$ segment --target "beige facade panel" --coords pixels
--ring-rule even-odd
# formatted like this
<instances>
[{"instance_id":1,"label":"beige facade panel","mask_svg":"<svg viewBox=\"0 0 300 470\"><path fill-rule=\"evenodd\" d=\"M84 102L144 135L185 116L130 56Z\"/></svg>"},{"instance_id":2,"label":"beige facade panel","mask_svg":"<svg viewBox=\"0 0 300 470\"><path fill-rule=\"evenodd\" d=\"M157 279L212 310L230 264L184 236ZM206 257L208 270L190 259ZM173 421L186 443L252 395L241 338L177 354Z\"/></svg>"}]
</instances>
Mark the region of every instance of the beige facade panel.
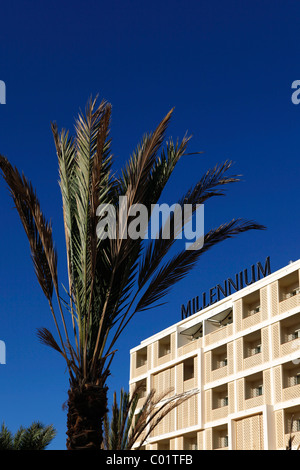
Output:
<instances>
[{"instance_id":1,"label":"beige facade panel","mask_svg":"<svg viewBox=\"0 0 300 470\"><path fill-rule=\"evenodd\" d=\"M228 324L230 325L225 326L214 331L208 335L205 336L205 346L208 346L215 343L225 339L233 334L233 324Z\"/></svg>"},{"instance_id":2,"label":"beige facade panel","mask_svg":"<svg viewBox=\"0 0 300 470\"><path fill-rule=\"evenodd\" d=\"M286 442L285 444L284 437L285 432L284 429L284 410L277 410L279 411L275 411L275 421L276 443L276 447L277 449L281 449L285 448Z\"/></svg>"},{"instance_id":3,"label":"beige facade panel","mask_svg":"<svg viewBox=\"0 0 300 470\"><path fill-rule=\"evenodd\" d=\"M157 373L152 376L152 388L155 389L157 395L166 398L173 396L175 392L175 367L171 367Z\"/></svg>"},{"instance_id":4,"label":"beige facade panel","mask_svg":"<svg viewBox=\"0 0 300 470\"><path fill-rule=\"evenodd\" d=\"M268 320L269 315L268 300L268 287L263 287L265 288L260 289L260 293L261 311L261 321L265 321Z\"/></svg>"},{"instance_id":5,"label":"beige facade panel","mask_svg":"<svg viewBox=\"0 0 300 470\"><path fill-rule=\"evenodd\" d=\"M243 327L242 323L243 319L243 303L242 299L240 299L233 303L233 309L235 321L236 329L237 333L238 332L242 331Z\"/></svg>"},{"instance_id":6,"label":"beige facade panel","mask_svg":"<svg viewBox=\"0 0 300 470\"><path fill-rule=\"evenodd\" d=\"M234 373L235 367L234 347L234 341L227 343L227 363L228 361L227 371L228 375L232 375Z\"/></svg>"},{"instance_id":7,"label":"beige facade panel","mask_svg":"<svg viewBox=\"0 0 300 470\"><path fill-rule=\"evenodd\" d=\"M274 384L273 390L274 388L275 403L280 403L282 400L282 381L281 366L277 366L273 368Z\"/></svg>"},{"instance_id":8,"label":"beige facade panel","mask_svg":"<svg viewBox=\"0 0 300 470\"><path fill-rule=\"evenodd\" d=\"M204 369L205 379L205 383L210 383L212 379L211 380L212 372L212 351L208 351L208 352L204 354Z\"/></svg>"},{"instance_id":9,"label":"beige facade panel","mask_svg":"<svg viewBox=\"0 0 300 470\"><path fill-rule=\"evenodd\" d=\"M184 403L180 404L176 410L177 412L177 430L188 428L194 426L198 424L198 399L196 394L187 399Z\"/></svg>"},{"instance_id":10,"label":"beige facade panel","mask_svg":"<svg viewBox=\"0 0 300 470\"><path fill-rule=\"evenodd\" d=\"M272 335L272 342L271 347L272 345L272 352L274 360L279 358L281 354L280 345L280 324L279 322L275 322L277 323L271 325Z\"/></svg>"},{"instance_id":11,"label":"beige facade panel","mask_svg":"<svg viewBox=\"0 0 300 470\"><path fill-rule=\"evenodd\" d=\"M263 450L264 448L263 418L262 414L258 414L251 416L247 417L237 420L235 424L235 434L236 450Z\"/></svg>"},{"instance_id":12,"label":"beige facade panel","mask_svg":"<svg viewBox=\"0 0 300 470\"><path fill-rule=\"evenodd\" d=\"M202 346L202 340L203 339L199 338L196 340L190 341L186 344L182 346L178 347L177 353L177 357L185 355L199 350Z\"/></svg>"},{"instance_id":13,"label":"beige facade panel","mask_svg":"<svg viewBox=\"0 0 300 470\"><path fill-rule=\"evenodd\" d=\"M197 434L197 446L198 450L204 450L204 430L200 431L198 431Z\"/></svg>"},{"instance_id":14,"label":"beige facade panel","mask_svg":"<svg viewBox=\"0 0 300 470\"><path fill-rule=\"evenodd\" d=\"M229 414L234 414L236 410L236 405L235 388L235 384L234 382L230 382L228 385L228 394L229 398L228 403L229 408L228 410Z\"/></svg>"},{"instance_id":15,"label":"beige facade panel","mask_svg":"<svg viewBox=\"0 0 300 470\"><path fill-rule=\"evenodd\" d=\"M152 433L152 437L155 437L173 432L175 431L175 410L173 410L161 419L162 415L158 415L159 423L154 429Z\"/></svg>"},{"instance_id":16,"label":"beige facade panel","mask_svg":"<svg viewBox=\"0 0 300 470\"><path fill-rule=\"evenodd\" d=\"M237 372L239 372L243 370L244 366L244 350L243 343L244 341L243 337L239 337L235 342L236 350L236 359L235 357L236 363L236 368Z\"/></svg>"},{"instance_id":17,"label":"beige facade panel","mask_svg":"<svg viewBox=\"0 0 300 470\"><path fill-rule=\"evenodd\" d=\"M206 450L213 450L213 433L212 428L210 428L205 430L205 436Z\"/></svg>"}]
</instances>

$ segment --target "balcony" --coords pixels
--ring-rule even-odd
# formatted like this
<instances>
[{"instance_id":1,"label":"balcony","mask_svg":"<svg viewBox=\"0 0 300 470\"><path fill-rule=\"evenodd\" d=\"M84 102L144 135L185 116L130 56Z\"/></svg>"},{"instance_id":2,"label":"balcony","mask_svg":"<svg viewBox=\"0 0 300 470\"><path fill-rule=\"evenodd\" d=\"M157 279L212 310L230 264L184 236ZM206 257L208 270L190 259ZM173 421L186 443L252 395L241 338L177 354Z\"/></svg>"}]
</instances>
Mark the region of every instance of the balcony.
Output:
<instances>
[{"instance_id":1,"label":"balcony","mask_svg":"<svg viewBox=\"0 0 300 470\"><path fill-rule=\"evenodd\" d=\"M254 374L245 378L245 406L247 410L254 407L259 406L264 404L264 394L263 373L261 372Z\"/></svg>"},{"instance_id":2,"label":"balcony","mask_svg":"<svg viewBox=\"0 0 300 470\"><path fill-rule=\"evenodd\" d=\"M183 391L185 392L193 389L197 386L196 379L196 357L192 357L187 359L183 362Z\"/></svg>"},{"instance_id":3,"label":"balcony","mask_svg":"<svg viewBox=\"0 0 300 470\"><path fill-rule=\"evenodd\" d=\"M293 439L292 442L292 448L297 450L300 444L300 406L296 406L284 410L284 445L287 446L291 435Z\"/></svg>"},{"instance_id":4,"label":"balcony","mask_svg":"<svg viewBox=\"0 0 300 470\"><path fill-rule=\"evenodd\" d=\"M291 316L285 319L280 322L280 339L281 337L280 348L281 354L282 356L293 353L298 350L299 352L299 358L300 356L300 313Z\"/></svg>"},{"instance_id":5,"label":"balcony","mask_svg":"<svg viewBox=\"0 0 300 470\"><path fill-rule=\"evenodd\" d=\"M248 328L261 322L261 306L260 291L256 291L243 298L242 309L242 329Z\"/></svg>"},{"instance_id":6,"label":"balcony","mask_svg":"<svg viewBox=\"0 0 300 470\"><path fill-rule=\"evenodd\" d=\"M228 448L228 430L227 425L222 425L213 428L212 432L213 450L227 450Z\"/></svg>"},{"instance_id":7,"label":"balcony","mask_svg":"<svg viewBox=\"0 0 300 470\"><path fill-rule=\"evenodd\" d=\"M158 353L157 361L157 365L160 365L170 361L172 359L171 352L171 335L167 335L167 336L163 338L158 341L158 348L157 355Z\"/></svg>"},{"instance_id":8,"label":"balcony","mask_svg":"<svg viewBox=\"0 0 300 470\"><path fill-rule=\"evenodd\" d=\"M227 346L226 344L212 350L212 361L211 380L213 381L227 376L228 374L228 369L227 350Z\"/></svg>"},{"instance_id":9,"label":"balcony","mask_svg":"<svg viewBox=\"0 0 300 470\"><path fill-rule=\"evenodd\" d=\"M228 416L228 384L224 384L216 388L212 389L212 407L211 414L212 420L217 420L225 417Z\"/></svg>"},{"instance_id":10,"label":"balcony","mask_svg":"<svg viewBox=\"0 0 300 470\"><path fill-rule=\"evenodd\" d=\"M283 313L292 309L300 305L300 294L299 279L299 275L298 271L296 271L279 280L279 313Z\"/></svg>"},{"instance_id":11,"label":"balcony","mask_svg":"<svg viewBox=\"0 0 300 470\"><path fill-rule=\"evenodd\" d=\"M144 347L135 352L132 356L132 363L131 361L132 367L132 377L137 377L146 373L148 369L148 351L147 347Z\"/></svg>"},{"instance_id":12,"label":"balcony","mask_svg":"<svg viewBox=\"0 0 300 470\"><path fill-rule=\"evenodd\" d=\"M198 450L198 445L197 432L192 432L194 433L191 433L184 435L183 440L183 449L181 450Z\"/></svg>"},{"instance_id":13,"label":"balcony","mask_svg":"<svg viewBox=\"0 0 300 470\"><path fill-rule=\"evenodd\" d=\"M283 364L282 369L282 377L283 385L282 396L284 401L295 399L299 400L300 396L300 363L293 363L292 361L287 363Z\"/></svg>"},{"instance_id":14,"label":"balcony","mask_svg":"<svg viewBox=\"0 0 300 470\"><path fill-rule=\"evenodd\" d=\"M244 361L244 369L248 369L256 366L262 363L262 348L261 331L259 330L247 335L243 339Z\"/></svg>"},{"instance_id":15,"label":"balcony","mask_svg":"<svg viewBox=\"0 0 300 470\"><path fill-rule=\"evenodd\" d=\"M180 356L199 349L202 345L203 327L203 322L197 324L190 327L184 327L179 331L178 338L178 344L177 355Z\"/></svg>"},{"instance_id":16,"label":"balcony","mask_svg":"<svg viewBox=\"0 0 300 470\"><path fill-rule=\"evenodd\" d=\"M210 318L205 321L205 344L206 346L227 338L233 334L233 313L232 308L229 308L224 311Z\"/></svg>"}]
</instances>

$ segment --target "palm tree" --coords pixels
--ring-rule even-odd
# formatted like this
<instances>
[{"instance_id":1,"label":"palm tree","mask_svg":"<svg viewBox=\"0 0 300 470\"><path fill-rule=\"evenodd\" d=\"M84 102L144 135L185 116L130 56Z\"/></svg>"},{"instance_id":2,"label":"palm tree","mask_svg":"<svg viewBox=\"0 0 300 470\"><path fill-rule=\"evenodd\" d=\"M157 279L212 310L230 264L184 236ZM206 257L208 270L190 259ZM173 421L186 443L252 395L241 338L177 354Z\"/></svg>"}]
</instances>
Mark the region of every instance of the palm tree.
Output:
<instances>
[{"instance_id":1,"label":"palm tree","mask_svg":"<svg viewBox=\"0 0 300 470\"><path fill-rule=\"evenodd\" d=\"M198 392L198 390L191 391L176 395L170 395L173 389L167 390L158 396L154 388L147 394L140 409L137 408L139 399L141 398L141 387L137 386L131 395L122 388L120 394L120 405L117 401L116 392L114 392L111 414L111 420L108 413L105 414L104 421L104 433L103 446L105 450L130 450L134 448L137 450L141 449L152 432L165 417L174 409Z\"/></svg>"},{"instance_id":2,"label":"palm tree","mask_svg":"<svg viewBox=\"0 0 300 470\"><path fill-rule=\"evenodd\" d=\"M168 113L153 132L145 135L120 173L114 176L112 164L110 129L111 105L103 100L98 106L95 98L88 102L85 114L80 112L75 124L75 135L71 137L65 129L59 132L56 123L51 124L58 159L60 188L62 195L68 277L68 286L63 300L57 270L57 255L54 245L51 225L45 218L35 191L30 181L11 164L6 157L0 155L0 166L28 238L35 271L41 287L48 301L55 325L57 338L46 328L38 329L38 335L41 341L61 354L66 362L69 378L67 430L67 449L100 449L103 440L102 431L103 419L107 410L107 382L118 339L136 313L157 306L175 284L191 271L202 254L218 243L246 231L265 228L254 222L237 218L205 233L203 249L180 250L174 256L167 256L174 245L177 227L171 213L170 218L173 234L169 239L159 237L148 241L123 237L123 229L131 215L119 203L121 195L127 198L128 208L138 203L144 205L148 210L150 220L152 204L157 204L162 192L181 157L187 154L188 136L175 143L170 139L165 142L165 135L173 110ZM191 204L195 212L197 204L202 204L212 197L223 195L222 186L239 181L239 177L226 175L232 164L227 161L207 171L197 184L190 188L178 201L178 205ZM97 209L100 204L111 204L116 208L117 222L115 239L97 237ZM57 300L58 307L54 308L54 294Z\"/></svg>"},{"instance_id":3,"label":"palm tree","mask_svg":"<svg viewBox=\"0 0 300 470\"><path fill-rule=\"evenodd\" d=\"M54 438L56 435L56 431L52 425L45 426L39 422L33 422L28 428L20 427L14 435L9 430L3 422L0 432L0 450L45 450L46 448Z\"/></svg>"}]
</instances>

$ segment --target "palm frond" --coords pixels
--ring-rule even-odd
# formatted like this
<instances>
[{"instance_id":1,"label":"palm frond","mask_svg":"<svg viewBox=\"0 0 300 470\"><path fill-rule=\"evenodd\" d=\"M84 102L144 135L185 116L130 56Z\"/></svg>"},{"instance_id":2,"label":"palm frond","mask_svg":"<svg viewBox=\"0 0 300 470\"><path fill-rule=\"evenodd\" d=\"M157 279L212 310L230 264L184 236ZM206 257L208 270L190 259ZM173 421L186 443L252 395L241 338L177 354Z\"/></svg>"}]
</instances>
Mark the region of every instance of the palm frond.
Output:
<instances>
[{"instance_id":1,"label":"palm frond","mask_svg":"<svg viewBox=\"0 0 300 470\"><path fill-rule=\"evenodd\" d=\"M103 350L103 345L100 340L103 336L102 332L104 326L108 322L110 326L118 311L118 307L123 296L123 292L119 283L122 279L121 285L124 290L128 286L128 282L133 272L136 261L138 259L141 247L141 240L133 240L129 238L124 238L122 230L119 226L116 239L110 240L110 248L109 252L110 256L111 274L109 283L105 298L105 302L102 309L94 351L93 358L93 367L95 369L96 359ZM172 109L163 119L159 124L153 133L144 138L142 144L130 160L126 169L128 182L125 195L128 208L137 203L141 203L144 199L146 188L147 179L155 161L158 152L163 142L164 136L172 114ZM129 212L121 206L117 206L117 220L122 220L125 228L129 219ZM123 269L127 264L129 269Z\"/></svg>"},{"instance_id":2,"label":"palm frond","mask_svg":"<svg viewBox=\"0 0 300 470\"><path fill-rule=\"evenodd\" d=\"M39 422L33 422L28 428L20 427L16 433L13 440L13 446L15 450L21 450L25 451L32 450L44 450L50 443L56 435L56 431L52 425L46 426Z\"/></svg>"},{"instance_id":3,"label":"palm frond","mask_svg":"<svg viewBox=\"0 0 300 470\"><path fill-rule=\"evenodd\" d=\"M8 186L11 195L30 244L31 254L39 284L48 300L52 300L53 290L53 283L57 283L57 255L52 240L52 229L50 224L45 219L40 209L40 205L35 193L30 182L28 182L24 175L20 175L17 169L13 167L6 158L0 155L0 166L4 178Z\"/></svg>"},{"instance_id":4,"label":"palm frond","mask_svg":"<svg viewBox=\"0 0 300 470\"><path fill-rule=\"evenodd\" d=\"M140 261L138 279L138 285L140 290L153 274L176 241L176 238L184 228L184 225L189 221L184 216L184 205L188 204L192 207L191 216L197 209L197 205L203 204L210 198L217 196L224 195L224 192L216 187L239 181L238 175L228 175L224 174L232 167L232 161L225 161L224 163L215 166L213 169L209 169L206 173L195 186L187 191L185 195L176 203L181 210L179 214L180 219L177 224L174 220L175 212L171 212L170 216L163 226L161 226L157 239L151 239L146 247ZM166 238L163 235L167 225L170 229L170 236Z\"/></svg>"},{"instance_id":5,"label":"palm frond","mask_svg":"<svg viewBox=\"0 0 300 470\"><path fill-rule=\"evenodd\" d=\"M62 350L61 349L58 345L52 334L47 328L43 327L44 328L39 328L37 331L37 336L42 343L52 348L58 352L62 354L63 354Z\"/></svg>"},{"instance_id":6,"label":"palm frond","mask_svg":"<svg viewBox=\"0 0 300 470\"><path fill-rule=\"evenodd\" d=\"M163 298L175 284L185 277L195 266L199 258L212 247L225 240L233 237L250 230L264 230L265 227L252 221L248 221L241 219L237 219L221 225L218 228L210 230L204 237L204 243L202 249L187 250L183 250L169 261L164 264L152 278L146 291L141 298L137 305L135 312L144 310L150 307L154 306L155 302ZM196 241L195 248L197 243Z\"/></svg>"},{"instance_id":7,"label":"palm frond","mask_svg":"<svg viewBox=\"0 0 300 470\"><path fill-rule=\"evenodd\" d=\"M0 433L0 451L3 450L13 450L13 436L11 432L4 423L2 423Z\"/></svg>"},{"instance_id":8,"label":"palm frond","mask_svg":"<svg viewBox=\"0 0 300 470\"><path fill-rule=\"evenodd\" d=\"M118 404L116 397L116 392L114 392L111 420L106 413L104 429L105 433L104 445L104 449L109 450L129 450L133 448L138 449L142 447L152 432L158 425L171 411L179 406L187 400L198 393L198 389L176 395L172 394L173 389L169 389L158 395L155 389L151 389L145 398L142 407L138 410L137 406L141 395L142 385L137 385L131 395L122 389L120 393L120 403Z\"/></svg>"},{"instance_id":9,"label":"palm frond","mask_svg":"<svg viewBox=\"0 0 300 470\"><path fill-rule=\"evenodd\" d=\"M45 218L41 210L39 201L31 184L24 175L20 175L17 169L13 167L6 158L0 155L0 168L18 212L30 245L31 255L38 281L49 303L52 314L61 343L65 358L67 358L59 325L53 307L52 302L53 286L59 302L58 278L57 267L57 254L54 245L51 224ZM61 317L65 334L68 342L68 335L64 317L61 307L60 309Z\"/></svg>"}]
</instances>

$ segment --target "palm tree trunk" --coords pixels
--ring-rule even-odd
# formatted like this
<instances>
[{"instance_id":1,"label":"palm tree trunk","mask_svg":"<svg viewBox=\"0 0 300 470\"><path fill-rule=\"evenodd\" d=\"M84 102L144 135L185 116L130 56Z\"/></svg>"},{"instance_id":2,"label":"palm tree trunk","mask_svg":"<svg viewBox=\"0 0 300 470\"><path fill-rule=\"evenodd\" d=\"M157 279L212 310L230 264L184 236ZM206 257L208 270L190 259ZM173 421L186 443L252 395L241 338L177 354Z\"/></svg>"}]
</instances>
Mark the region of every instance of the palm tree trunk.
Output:
<instances>
[{"instance_id":1,"label":"palm tree trunk","mask_svg":"<svg viewBox=\"0 0 300 470\"><path fill-rule=\"evenodd\" d=\"M83 388L79 386L69 388L68 397L68 403L67 432L67 450L101 450L103 435L102 431L103 419L107 411L107 387L98 386L93 384L86 384Z\"/></svg>"}]
</instances>

